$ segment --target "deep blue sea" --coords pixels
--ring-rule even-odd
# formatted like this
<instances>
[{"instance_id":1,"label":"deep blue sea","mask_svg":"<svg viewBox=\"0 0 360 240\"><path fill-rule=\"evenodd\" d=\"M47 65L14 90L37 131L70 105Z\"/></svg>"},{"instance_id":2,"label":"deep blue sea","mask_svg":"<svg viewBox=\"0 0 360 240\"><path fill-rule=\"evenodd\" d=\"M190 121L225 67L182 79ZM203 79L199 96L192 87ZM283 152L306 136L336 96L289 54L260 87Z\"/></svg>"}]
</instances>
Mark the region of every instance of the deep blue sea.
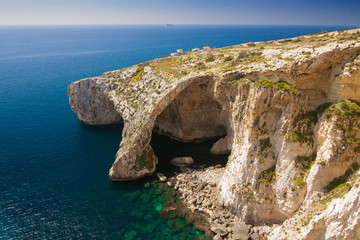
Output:
<instances>
[{"instance_id":1,"label":"deep blue sea","mask_svg":"<svg viewBox=\"0 0 360 240\"><path fill-rule=\"evenodd\" d=\"M87 77L101 75L103 72L122 68L175 52L179 48L186 50L202 46L221 47L252 41L261 41L285 38L326 30L330 31L342 29L347 27L310 26L176 26L172 27L156 26L18 26L0 27L0 239L151 239L156 231L156 239L176 239L185 238L171 228L168 221L160 218L158 214L162 202L143 191L143 184L150 179L132 182L112 183L108 177L108 173L121 140L122 126L91 127L80 124L68 105L67 87L71 82ZM208 146L179 145L178 148L185 148L192 154L200 154ZM156 144L160 145L165 143L160 139ZM199 234L192 228L192 234Z\"/></svg>"}]
</instances>

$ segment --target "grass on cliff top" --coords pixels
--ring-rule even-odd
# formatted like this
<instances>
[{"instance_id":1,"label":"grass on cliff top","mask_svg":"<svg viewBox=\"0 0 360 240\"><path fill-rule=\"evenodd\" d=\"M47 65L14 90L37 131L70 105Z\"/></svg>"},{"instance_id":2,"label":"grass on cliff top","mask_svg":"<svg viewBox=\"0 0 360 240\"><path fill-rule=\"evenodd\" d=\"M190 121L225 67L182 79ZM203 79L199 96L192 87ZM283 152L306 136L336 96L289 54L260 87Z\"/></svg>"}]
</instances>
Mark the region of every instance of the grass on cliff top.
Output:
<instances>
[{"instance_id":1,"label":"grass on cliff top","mask_svg":"<svg viewBox=\"0 0 360 240\"><path fill-rule=\"evenodd\" d=\"M144 74L144 66L138 66L137 69L130 79L130 81L126 84L130 85L134 82L140 81L142 78Z\"/></svg>"},{"instance_id":2,"label":"grass on cliff top","mask_svg":"<svg viewBox=\"0 0 360 240\"><path fill-rule=\"evenodd\" d=\"M260 43L247 43L216 49L211 49L211 51L204 51L190 52L175 56L166 56L166 58L150 61L146 63L159 72L167 74L170 79L174 78L178 79L184 76L191 72L207 71L213 73L224 73L236 70L243 71L258 70L264 67L274 67L273 63L266 63L269 61L273 61L282 55L275 54L264 57L263 52L264 49L279 49L284 51L301 47L314 48L325 45L331 42L357 40L360 36L360 30L357 32L349 32L345 31L338 34L326 33L320 33L289 39L284 39L276 41L271 41ZM273 83L265 78L259 81L258 85L262 87L272 87L277 90L291 93L291 94L298 97L299 91L286 82L279 82ZM129 86L134 82L141 80L144 75L144 67L140 64L133 76L126 80ZM303 51L298 57L290 58L283 58L282 60L290 62L299 60L305 58L311 57L314 52L310 51ZM105 74L103 76L116 78L120 75L116 72Z\"/></svg>"},{"instance_id":3,"label":"grass on cliff top","mask_svg":"<svg viewBox=\"0 0 360 240\"><path fill-rule=\"evenodd\" d=\"M154 68L161 72L164 72L170 75L174 78L180 78L186 75L192 70L194 70L189 64L195 61L193 56L188 56L190 57L184 57L176 59L173 59L165 61L160 62L152 65Z\"/></svg>"}]
</instances>

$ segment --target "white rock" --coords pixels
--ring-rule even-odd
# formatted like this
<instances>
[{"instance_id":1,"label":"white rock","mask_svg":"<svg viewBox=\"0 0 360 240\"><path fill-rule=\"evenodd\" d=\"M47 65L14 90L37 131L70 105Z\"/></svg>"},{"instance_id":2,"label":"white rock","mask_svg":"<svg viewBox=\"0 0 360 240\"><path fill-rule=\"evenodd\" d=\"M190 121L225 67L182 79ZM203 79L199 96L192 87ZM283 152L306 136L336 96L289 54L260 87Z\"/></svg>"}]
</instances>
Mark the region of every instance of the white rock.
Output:
<instances>
[{"instance_id":1,"label":"white rock","mask_svg":"<svg viewBox=\"0 0 360 240\"><path fill-rule=\"evenodd\" d=\"M163 182L167 181L167 177L163 174L161 173L157 173L157 177L158 177L160 182Z\"/></svg>"}]
</instances>

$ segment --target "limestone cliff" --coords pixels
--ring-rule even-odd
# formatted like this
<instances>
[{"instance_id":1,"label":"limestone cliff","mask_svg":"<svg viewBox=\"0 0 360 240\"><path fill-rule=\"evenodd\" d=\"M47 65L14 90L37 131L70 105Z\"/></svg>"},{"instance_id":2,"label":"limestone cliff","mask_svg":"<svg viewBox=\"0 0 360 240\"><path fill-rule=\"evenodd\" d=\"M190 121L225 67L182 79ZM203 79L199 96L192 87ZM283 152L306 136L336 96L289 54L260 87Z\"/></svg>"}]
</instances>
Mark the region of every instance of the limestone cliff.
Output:
<instances>
[{"instance_id":1,"label":"limestone cliff","mask_svg":"<svg viewBox=\"0 0 360 240\"><path fill-rule=\"evenodd\" d=\"M219 202L245 221L257 225L262 224L284 223L270 234L270 239L334 239L339 238L360 239L359 225L360 213L358 202L359 195L360 133L360 55L360 32L356 30L347 31L310 35L284 40L243 44L219 49L194 51L157 59L124 69L104 73L102 76L85 79L72 83L68 90L71 106L82 123L94 125L115 123L122 120L124 124L123 138L109 174L113 181L134 179L154 173L158 160L150 145L153 130L181 141L199 141L215 137L224 137L214 145L214 152L232 152L219 183Z\"/></svg>"}]
</instances>

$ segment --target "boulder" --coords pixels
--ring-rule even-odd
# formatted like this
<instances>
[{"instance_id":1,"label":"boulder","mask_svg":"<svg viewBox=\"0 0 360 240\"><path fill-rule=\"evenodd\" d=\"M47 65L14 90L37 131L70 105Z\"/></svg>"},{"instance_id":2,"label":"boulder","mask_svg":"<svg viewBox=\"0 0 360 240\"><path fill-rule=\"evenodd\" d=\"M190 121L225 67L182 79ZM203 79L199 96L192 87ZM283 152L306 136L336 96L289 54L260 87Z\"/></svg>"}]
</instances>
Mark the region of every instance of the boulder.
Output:
<instances>
[{"instance_id":1,"label":"boulder","mask_svg":"<svg viewBox=\"0 0 360 240\"><path fill-rule=\"evenodd\" d=\"M249 230L249 226L244 223L245 222L238 222L238 223L234 225L233 230L233 239L236 240L247 240L248 238Z\"/></svg>"},{"instance_id":2,"label":"boulder","mask_svg":"<svg viewBox=\"0 0 360 240\"><path fill-rule=\"evenodd\" d=\"M214 238L212 239L215 240L222 240L222 238L220 234L216 234Z\"/></svg>"},{"instance_id":3,"label":"boulder","mask_svg":"<svg viewBox=\"0 0 360 240\"><path fill-rule=\"evenodd\" d=\"M258 233L253 233L250 235L250 239L253 240L260 240L260 237Z\"/></svg>"},{"instance_id":4,"label":"boulder","mask_svg":"<svg viewBox=\"0 0 360 240\"><path fill-rule=\"evenodd\" d=\"M216 234L220 234L222 236L226 236L228 233L228 231L225 226L222 225L217 223L213 223L212 222L211 227L210 229Z\"/></svg>"},{"instance_id":5,"label":"boulder","mask_svg":"<svg viewBox=\"0 0 360 240\"><path fill-rule=\"evenodd\" d=\"M227 141L226 137L224 137L217 141L213 146L210 151L211 154L218 155L230 154L231 152L232 151L227 148Z\"/></svg>"},{"instance_id":6,"label":"boulder","mask_svg":"<svg viewBox=\"0 0 360 240\"><path fill-rule=\"evenodd\" d=\"M169 162L175 166L180 167L185 167L190 165L194 163L194 159L193 161L192 157L177 157L173 159Z\"/></svg>"}]
</instances>

